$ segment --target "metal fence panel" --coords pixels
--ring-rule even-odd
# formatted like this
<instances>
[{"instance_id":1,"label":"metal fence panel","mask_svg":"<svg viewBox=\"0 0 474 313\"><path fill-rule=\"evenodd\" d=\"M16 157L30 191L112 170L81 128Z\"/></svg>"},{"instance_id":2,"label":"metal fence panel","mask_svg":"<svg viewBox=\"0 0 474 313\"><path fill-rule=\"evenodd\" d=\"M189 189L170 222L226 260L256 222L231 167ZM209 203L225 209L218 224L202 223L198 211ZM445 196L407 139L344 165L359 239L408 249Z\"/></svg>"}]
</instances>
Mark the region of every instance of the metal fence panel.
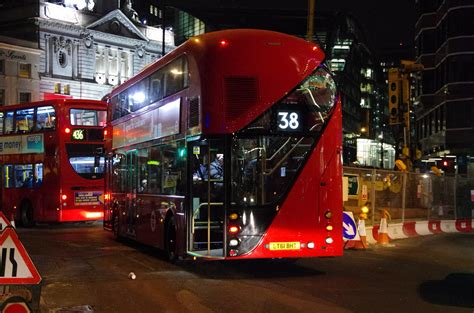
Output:
<instances>
[{"instance_id":1,"label":"metal fence panel","mask_svg":"<svg viewBox=\"0 0 474 313\"><path fill-rule=\"evenodd\" d=\"M406 220L449 219L469 218L474 217L474 178L469 178L458 176L437 176L430 174L410 173L362 168L344 167L344 175L348 181L348 198L344 203L344 210L352 212L357 219L360 215L362 206L366 206L370 209L365 225L374 225L379 223L385 211L389 216L392 222L402 222Z\"/></svg>"}]
</instances>

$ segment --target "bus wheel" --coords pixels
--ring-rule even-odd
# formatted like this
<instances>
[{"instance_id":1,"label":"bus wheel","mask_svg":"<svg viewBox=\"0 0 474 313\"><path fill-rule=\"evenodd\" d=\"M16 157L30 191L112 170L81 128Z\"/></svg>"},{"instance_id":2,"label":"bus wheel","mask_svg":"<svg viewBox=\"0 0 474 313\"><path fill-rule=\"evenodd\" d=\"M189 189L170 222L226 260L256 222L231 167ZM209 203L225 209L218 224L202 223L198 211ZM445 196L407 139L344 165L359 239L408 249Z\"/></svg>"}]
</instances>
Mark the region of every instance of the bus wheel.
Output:
<instances>
[{"instance_id":1,"label":"bus wheel","mask_svg":"<svg viewBox=\"0 0 474 313\"><path fill-rule=\"evenodd\" d=\"M174 262L177 260L177 256L176 249L177 249L176 242L176 226L175 221L173 216L171 216L168 221L166 225L165 244L165 249L168 261Z\"/></svg>"},{"instance_id":2,"label":"bus wheel","mask_svg":"<svg viewBox=\"0 0 474 313\"><path fill-rule=\"evenodd\" d=\"M24 202L21 206L20 213L21 223L23 227L28 227L26 228L33 227L35 224L33 214L33 209L30 203L28 202Z\"/></svg>"}]
</instances>

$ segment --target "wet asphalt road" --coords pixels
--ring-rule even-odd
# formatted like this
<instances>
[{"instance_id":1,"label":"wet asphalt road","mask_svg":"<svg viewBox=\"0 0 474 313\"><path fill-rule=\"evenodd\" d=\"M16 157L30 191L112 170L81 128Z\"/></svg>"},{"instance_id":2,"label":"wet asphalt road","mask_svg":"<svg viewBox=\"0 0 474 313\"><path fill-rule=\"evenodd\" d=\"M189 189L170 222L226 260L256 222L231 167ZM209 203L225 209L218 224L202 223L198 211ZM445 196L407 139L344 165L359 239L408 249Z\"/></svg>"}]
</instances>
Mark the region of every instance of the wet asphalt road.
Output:
<instances>
[{"instance_id":1,"label":"wet asphalt road","mask_svg":"<svg viewBox=\"0 0 474 313\"><path fill-rule=\"evenodd\" d=\"M445 234L394 241L394 247L383 247L373 246L367 251L346 251L344 257L321 259L302 259L293 263L276 260L266 260L223 262L194 262L178 265L165 262L161 251L129 242L117 242L99 223L89 224L55 225L40 225L33 229L18 229L19 236L43 277L41 299L42 312L50 312L55 309L89 305L97 312L301 312L431 312L474 312L474 234ZM135 281L128 277L130 271L136 274Z\"/></svg>"}]
</instances>

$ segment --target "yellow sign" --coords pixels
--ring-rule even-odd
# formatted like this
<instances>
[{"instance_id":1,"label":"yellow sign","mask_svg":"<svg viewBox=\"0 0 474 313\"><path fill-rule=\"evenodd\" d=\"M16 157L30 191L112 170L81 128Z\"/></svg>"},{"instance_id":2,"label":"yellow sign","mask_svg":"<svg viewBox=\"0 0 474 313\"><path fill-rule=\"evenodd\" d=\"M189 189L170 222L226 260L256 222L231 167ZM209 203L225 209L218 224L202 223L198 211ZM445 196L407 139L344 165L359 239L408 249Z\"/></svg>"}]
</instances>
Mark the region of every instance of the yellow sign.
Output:
<instances>
[{"instance_id":1,"label":"yellow sign","mask_svg":"<svg viewBox=\"0 0 474 313\"><path fill-rule=\"evenodd\" d=\"M300 242L271 242L269 245L269 249L273 251L278 250L299 250L300 248Z\"/></svg>"}]
</instances>

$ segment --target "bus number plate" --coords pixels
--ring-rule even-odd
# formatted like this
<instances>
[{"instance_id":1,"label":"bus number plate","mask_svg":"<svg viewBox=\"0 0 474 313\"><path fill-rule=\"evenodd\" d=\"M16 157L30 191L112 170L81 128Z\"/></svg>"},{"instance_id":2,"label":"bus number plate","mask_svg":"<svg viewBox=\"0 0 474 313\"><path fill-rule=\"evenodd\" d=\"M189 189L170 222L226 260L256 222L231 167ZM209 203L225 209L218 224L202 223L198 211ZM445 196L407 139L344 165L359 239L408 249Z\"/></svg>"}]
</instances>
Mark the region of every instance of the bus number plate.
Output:
<instances>
[{"instance_id":1,"label":"bus number plate","mask_svg":"<svg viewBox=\"0 0 474 313\"><path fill-rule=\"evenodd\" d=\"M299 250L300 248L300 242L270 242L269 247L270 250Z\"/></svg>"}]
</instances>

